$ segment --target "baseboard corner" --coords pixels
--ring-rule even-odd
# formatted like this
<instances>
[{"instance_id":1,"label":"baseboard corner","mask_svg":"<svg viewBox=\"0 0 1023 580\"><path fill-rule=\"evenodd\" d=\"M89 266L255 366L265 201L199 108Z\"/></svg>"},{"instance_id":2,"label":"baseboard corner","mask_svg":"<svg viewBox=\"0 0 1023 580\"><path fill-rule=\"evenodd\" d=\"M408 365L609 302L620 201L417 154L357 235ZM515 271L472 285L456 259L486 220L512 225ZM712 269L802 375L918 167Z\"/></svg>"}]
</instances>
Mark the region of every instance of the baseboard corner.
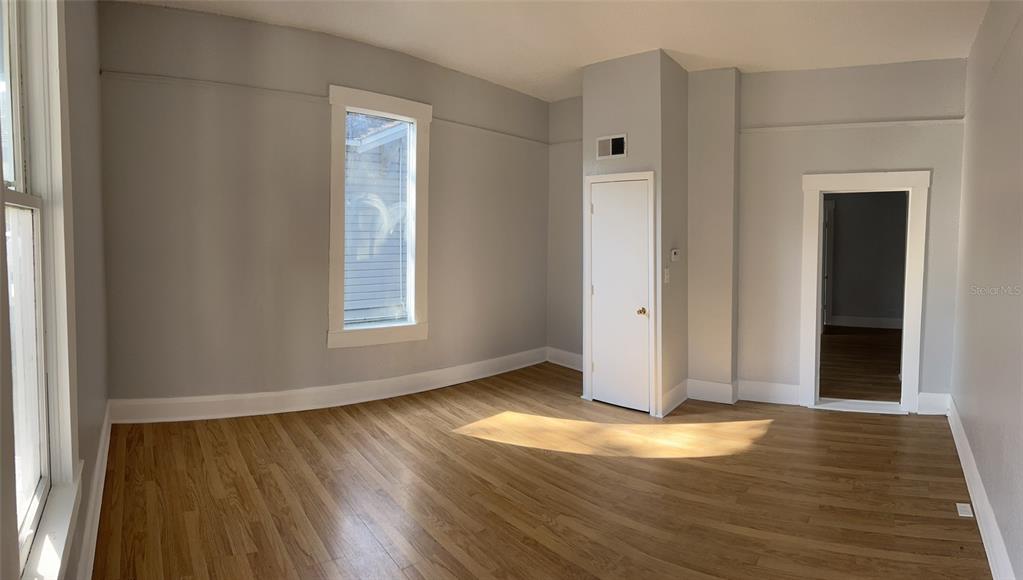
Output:
<instances>
[{"instance_id":1,"label":"baseboard corner","mask_svg":"<svg viewBox=\"0 0 1023 580\"><path fill-rule=\"evenodd\" d=\"M554 347L546 346L546 361L578 371L582 372L582 354L571 352Z\"/></svg>"},{"instance_id":2,"label":"baseboard corner","mask_svg":"<svg viewBox=\"0 0 1023 580\"><path fill-rule=\"evenodd\" d=\"M947 393L936 393L920 392L918 396L917 414L924 415L943 415L947 416L950 414L951 400L951 396Z\"/></svg>"},{"instance_id":3,"label":"baseboard corner","mask_svg":"<svg viewBox=\"0 0 1023 580\"><path fill-rule=\"evenodd\" d=\"M665 417L669 415L683 403L687 400L688 396L687 380L685 380L674 387L665 394L663 398L662 412L660 417Z\"/></svg>"},{"instance_id":4,"label":"baseboard corner","mask_svg":"<svg viewBox=\"0 0 1023 580\"><path fill-rule=\"evenodd\" d=\"M688 397L695 400L727 404L733 404L737 402L738 398L738 392L735 384L710 381L695 379L687 379L686 386Z\"/></svg>"}]
</instances>

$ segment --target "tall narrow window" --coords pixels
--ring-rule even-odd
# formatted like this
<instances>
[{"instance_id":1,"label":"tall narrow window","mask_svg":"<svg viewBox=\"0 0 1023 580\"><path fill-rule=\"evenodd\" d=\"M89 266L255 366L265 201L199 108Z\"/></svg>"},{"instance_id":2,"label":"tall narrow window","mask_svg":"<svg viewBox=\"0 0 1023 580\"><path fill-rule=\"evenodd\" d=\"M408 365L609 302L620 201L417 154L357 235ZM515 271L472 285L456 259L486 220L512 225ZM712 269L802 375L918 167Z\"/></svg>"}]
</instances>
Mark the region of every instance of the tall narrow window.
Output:
<instances>
[{"instance_id":1,"label":"tall narrow window","mask_svg":"<svg viewBox=\"0 0 1023 580\"><path fill-rule=\"evenodd\" d=\"M344 323L346 327L370 323L410 323L413 284L410 279L414 262L410 252L414 238L414 222L410 193L414 186L410 163L414 158L415 127L413 123L403 120L348 111L346 115L344 261Z\"/></svg>"},{"instance_id":2,"label":"tall narrow window","mask_svg":"<svg viewBox=\"0 0 1023 580\"><path fill-rule=\"evenodd\" d=\"M23 152L22 118L23 86L20 75L21 47L19 40L19 8L33 9L38 6L14 2L3 2L0 12L0 143L2 147L2 168L5 191L4 208L11 353L15 491L17 524L21 563L25 566L51 486L50 468L48 395L44 362L40 217L42 198L28 191Z\"/></svg>"},{"instance_id":3,"label":"tall narrow window","mask_svg":"<svg viewBox=\"0 0 1023 580\"><path fill-rule=\"evenodd\" d=\"M432 107L420 103L341 87L331 87L332 125L332 148L329 347L361 346L426 338L426 237L428 177L429 128L432 117Z\"/></svg>"},{"instance_id":4,"label":"tall narrow window","mask_svg":"<svg viewBox=\"0 0 1023 580\"><path fill-rule=\"evenodd\" d=\"M3 2L0 12L0 70L0 143L2 143L2 164L4 179L12 188L22 190L22 169L19 165L22 150L20 135L20 87L18 50L16 20L17 2Z\"/></svg>"},{"instance_id":5,"label":"tall narrow window","mask_svg":"<svg viewBox=\"0 0 1023 580\"><path fill-rule=\"evenodd\" d=\"M5 211L12 368L16 491L19 538L23 547L31 540L49 488L48 467L49 458L47 440L47 405L42 354L42 345L39 272L38 221L35 209L7 204Z\"/></svg>"}]
</instances>

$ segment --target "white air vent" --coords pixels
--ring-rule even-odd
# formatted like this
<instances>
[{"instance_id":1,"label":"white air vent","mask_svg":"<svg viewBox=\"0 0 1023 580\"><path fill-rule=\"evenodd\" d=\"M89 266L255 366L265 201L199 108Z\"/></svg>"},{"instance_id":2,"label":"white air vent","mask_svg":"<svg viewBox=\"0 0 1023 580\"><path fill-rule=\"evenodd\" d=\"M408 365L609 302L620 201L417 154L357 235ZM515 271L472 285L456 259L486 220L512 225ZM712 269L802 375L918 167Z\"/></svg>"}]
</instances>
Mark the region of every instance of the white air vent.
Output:
<instances>
[{"instance_id":1,"label":"white air vent","mask_svg":"<svg viewBox=\"0 0 1023 580\"><path fill-rule=\"evenodd\" d=\"M626 157L627 153L627 138L624 133L619 135L605 136L597 139L596 156L597 160L621 157Z\"/></svg>"}]
</instances>

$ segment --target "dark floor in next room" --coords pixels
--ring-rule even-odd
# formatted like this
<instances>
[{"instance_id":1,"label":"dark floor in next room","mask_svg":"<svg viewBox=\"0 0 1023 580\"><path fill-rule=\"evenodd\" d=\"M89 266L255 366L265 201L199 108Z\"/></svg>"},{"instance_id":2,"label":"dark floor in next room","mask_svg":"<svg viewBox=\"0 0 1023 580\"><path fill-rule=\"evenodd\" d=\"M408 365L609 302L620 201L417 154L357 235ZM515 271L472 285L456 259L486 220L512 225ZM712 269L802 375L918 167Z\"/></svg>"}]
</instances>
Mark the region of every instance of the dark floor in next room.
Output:
<instances>
[{"instance_id":1,"label":"dark floor in next room","mask_svg":"<svg viewBox=\"0 0 1023 580\"><path fill-rule=\"evenodd\" d=\"M825 398L899 402L901 396L900 364L902 341L902 329L859 328L836 326L825 326L821 337L820 368L820 397Z\"/></svg>"}]
</instances>

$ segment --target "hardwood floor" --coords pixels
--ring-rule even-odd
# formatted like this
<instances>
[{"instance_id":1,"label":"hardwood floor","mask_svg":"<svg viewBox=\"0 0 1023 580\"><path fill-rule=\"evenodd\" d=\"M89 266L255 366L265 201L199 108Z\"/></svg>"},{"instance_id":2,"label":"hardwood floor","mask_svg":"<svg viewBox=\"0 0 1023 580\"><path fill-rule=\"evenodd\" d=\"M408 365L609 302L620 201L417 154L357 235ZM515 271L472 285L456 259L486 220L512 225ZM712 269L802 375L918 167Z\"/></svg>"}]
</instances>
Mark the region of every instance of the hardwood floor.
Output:
<instances>
[{"instance_id":1,"label":"hardwood floor","mask_svg":"<svg viewBox=\"0 0 1023 580\"><path fill-rule=\"evenodd\" d=\"M901 365L902 331L898 329L884 329L825 326L821 338L820 371L820 396L827 398L898 402L901 398L901 381L899 375Z\"/></svg>"},{"instance_id":2,"label":"hardwood floor","mask_svg":"<svg viewBox=\"0 0 1023 580\"><path fill-rule=\"evenodd\" d=\"M416 395L337 408L245 418L113 427L94 573L94 579L229 578L749 578L990 578L976 522L956 517L955 503L969 498L945 417L870 415L741 402L733 406L689 401L662 422L632 411L581 400L580 373L547 363L498 376Z\"/></svg>"}]
</instances>

